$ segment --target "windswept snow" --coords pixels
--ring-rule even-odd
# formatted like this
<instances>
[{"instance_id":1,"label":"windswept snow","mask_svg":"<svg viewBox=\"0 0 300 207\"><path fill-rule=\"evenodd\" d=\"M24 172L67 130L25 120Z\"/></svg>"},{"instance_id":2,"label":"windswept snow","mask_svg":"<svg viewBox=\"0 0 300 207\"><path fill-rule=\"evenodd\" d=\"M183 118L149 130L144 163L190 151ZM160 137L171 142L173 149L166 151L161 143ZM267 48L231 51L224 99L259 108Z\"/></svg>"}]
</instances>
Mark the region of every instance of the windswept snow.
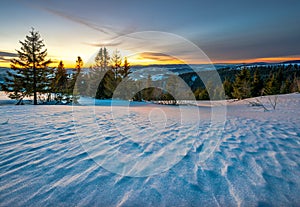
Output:
<instances>
[{"instance_id":1,"label":"windswept snow","mask_svg":"<svg viewBox=\"0 0 300 207\"><path fill-rule=\"evenodd\" d=\"M22 106L6 105L0 106L0 206L163 206L300 206L300 94L279 95L277 109L264 112L262 108L250 107L247 101L227 103L227 115L221 132L217 134L211 119L213 111L217 112L225 103L224 101L208 102L198 102L197 110L199 114L193 113L196 106L162 106L158 105L120 102L112 107L108 101L97 102L95 106L36 106L26 105ZM207 159L203 159L203 150L212 150ZM261 100L267 104L269 99L266 97ZM121 153L122 157L117 156L117 152ZM182 114L187 116L182 120Z\"/></svg>"}]
</instances>

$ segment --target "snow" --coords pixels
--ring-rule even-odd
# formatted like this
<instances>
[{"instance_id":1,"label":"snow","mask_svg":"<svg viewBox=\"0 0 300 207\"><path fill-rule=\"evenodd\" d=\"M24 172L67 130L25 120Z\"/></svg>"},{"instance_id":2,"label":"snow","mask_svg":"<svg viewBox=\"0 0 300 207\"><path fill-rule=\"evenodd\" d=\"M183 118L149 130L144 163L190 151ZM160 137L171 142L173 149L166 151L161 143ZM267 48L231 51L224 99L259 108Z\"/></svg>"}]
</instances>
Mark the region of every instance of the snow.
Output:
<instances>
[{"instance_id":1,"label":"snow","mask_svg":"<svg viewBox=\"0 0 300 207\"><path fill-rule=\"evenodd\" d=\"M16 106L7 100L2 92L0 111L0 206L167 206L300 206L300 94L279 95L276 109L264 112L262 108L249 106L248 102L255 99L231 102L225 101L199 101L196 106L169 106L116 100L112 102L108 100L101 101L84 98L80 98L81 106L50 105L36 106L28 105ZM267 105L269 97L264 97L260 100ZM222 119L222 112L226 119Z\"/></svg>"}]
</instances>

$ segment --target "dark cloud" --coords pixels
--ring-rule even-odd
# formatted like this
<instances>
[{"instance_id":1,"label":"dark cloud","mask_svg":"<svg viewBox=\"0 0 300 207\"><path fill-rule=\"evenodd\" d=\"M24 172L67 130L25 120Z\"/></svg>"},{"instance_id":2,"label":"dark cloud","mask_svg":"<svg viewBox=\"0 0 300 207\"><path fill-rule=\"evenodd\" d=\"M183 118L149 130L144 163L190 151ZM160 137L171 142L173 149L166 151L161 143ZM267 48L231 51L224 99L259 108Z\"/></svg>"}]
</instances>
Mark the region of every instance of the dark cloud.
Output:
<instances>
[{"instance_id":1,"label":"dark cloud","mask_svg":"<svg viewBox=\"0 0 300 207\"><path fill-rule=\"evenodd\" d=\"M0 51L0 57L16 57L19 56L15 53L8 52Z\"/></svg>"},{"instance_id":2,"label":"dark cloud","mask_svg":"<svg viewBox=\"0 0 300 207\"><path fill-rule=\"evenodd\" d=\"M10 59L18 56L16 55L18 54L9 52L1 51L0 52L0 62L3 63L8 63L12 60Z\"/></svg>"},{"instance_id":3,"label":"dark cloud","mask_svg":"<svg viewBox=\"0 0 300 207\"><path fill-rule=\"evenodd\" d=\"M300 55L300 42L298 41L300 32L288 33L279 32L275 35L269 35L267 32L263 34L260 33L252 35L241 34L228 36L225 36L219 39L215 37L211 37L210 41L206 42L195 38L193 42L207 54L209 58L213 59L222 60L246 59L261 58L272 57L289 56Z\"/></svg>"}]
</instances>

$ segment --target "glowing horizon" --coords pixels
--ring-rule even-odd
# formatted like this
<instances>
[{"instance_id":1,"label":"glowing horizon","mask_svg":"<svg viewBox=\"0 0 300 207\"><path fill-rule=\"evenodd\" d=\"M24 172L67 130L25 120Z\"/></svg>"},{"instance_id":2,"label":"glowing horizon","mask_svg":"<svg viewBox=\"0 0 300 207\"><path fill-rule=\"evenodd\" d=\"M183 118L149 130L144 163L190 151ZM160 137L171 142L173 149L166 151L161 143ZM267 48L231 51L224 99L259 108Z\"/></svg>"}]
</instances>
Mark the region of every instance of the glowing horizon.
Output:
<instances>
[{"instance_id":1,"label":"glowing horizon","mask_svg":"<svg viewBox=\"0 0 300 207\"><path fill-rule=\"evenodd\" d=\"M182 64L239 64L246 64L258 62L275 63L279 63L283 62L290 61L300 60L300 56L292 56L288 57L284 56L280 57L267 57L247 59L242 59L220 60L211 60L211 62L198 62L197 60L191 61L186 61L170 57L171 56L162 56L158 59L156 55L153 59L150 54L145 58L140 54L126 56L130 65L133 66L138 66L159 65ZM59 58L56 56L52 56L46 57L54 62L49 65L56 68L60 61L63 61L65 68L74 68L76 63L76 59L78 55L71 60L71 58L67 59L68 58ZM10 60L0 61L0 68L10 68ZM88 68L94 64L90 59L89 61L90 57L82 60L85 62L83 67ZM83 57L88 57L87 55ZM122 60L124 60L124 56Z\"/></svg>"}]
</instances>

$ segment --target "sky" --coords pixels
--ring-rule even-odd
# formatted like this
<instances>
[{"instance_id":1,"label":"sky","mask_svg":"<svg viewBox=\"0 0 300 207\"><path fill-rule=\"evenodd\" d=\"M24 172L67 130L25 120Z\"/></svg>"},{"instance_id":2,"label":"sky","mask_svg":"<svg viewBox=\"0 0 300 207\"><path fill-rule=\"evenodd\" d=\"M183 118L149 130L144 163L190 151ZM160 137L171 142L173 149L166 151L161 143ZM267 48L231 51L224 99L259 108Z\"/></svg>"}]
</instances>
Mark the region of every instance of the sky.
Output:
<instances>
[{"instance_id":1,"label":"sky","mask_svg":"<svg viewBox=\"0 0 300 207\"><path fill-rule=\"evenodd\" d=\"M213 0L209 1L195 0L184 1L170 0L151 1L131 0L123 1L109 0L77 0L69 1L53 0L49 1L43 0L11 0L1 2L0 13L0 43L0 66L8 68L10 59L16 57L16 49L20 49L19 40L23 41L33 26L41 35L48 51L48 57L55 62L63 60L67 67L74 67L77 56L81 56L86 65L91 63L95 54L101 46L106 46L111 52L118 48L123 56L128 56L131 64L162 64L186 62L191 63L202 63L203 59L193 53L195 47L202 51L207 60L217 63L252 62L262 61L273 62L300 59L300 28L299 24L300 14L300 0L270 0L263 1L259 0L245 1L232 0L224 1Z\"/></svg>"}]
</instances>

